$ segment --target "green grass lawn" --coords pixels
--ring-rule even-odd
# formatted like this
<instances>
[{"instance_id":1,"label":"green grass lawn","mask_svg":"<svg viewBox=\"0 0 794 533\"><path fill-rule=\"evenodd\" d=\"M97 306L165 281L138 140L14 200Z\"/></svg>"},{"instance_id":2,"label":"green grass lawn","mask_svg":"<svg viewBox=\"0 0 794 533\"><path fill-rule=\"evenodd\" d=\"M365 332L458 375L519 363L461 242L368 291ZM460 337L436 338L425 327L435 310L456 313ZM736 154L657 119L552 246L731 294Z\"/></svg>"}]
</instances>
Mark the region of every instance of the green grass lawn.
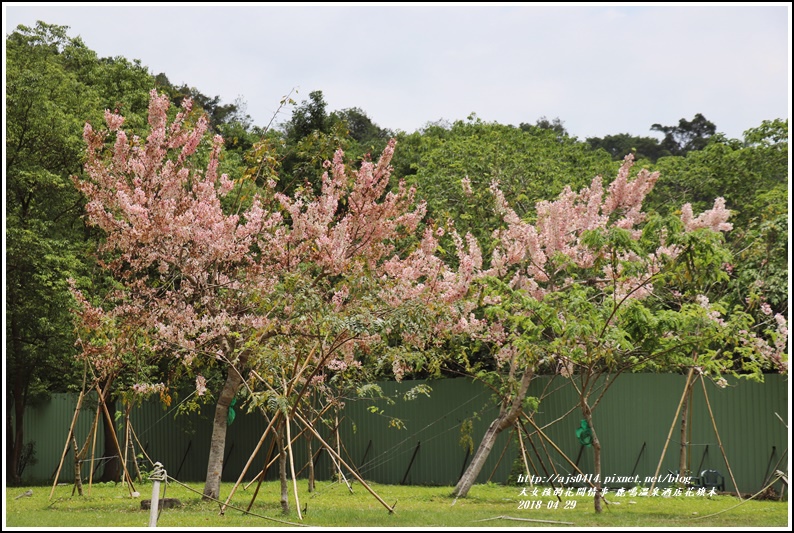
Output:
<instances>
[{"instance_id":1,"label":"green grass lawn","mask_svg":"<svg viewBox=\"0 0 794 533\"><path fill-rule=\"evenodd\" d=\"M392 514L360 484L354 482L352 495L344 484L318 481L315 492L308 493L306 481L299 481L300 509L306 509L302 520L298 519L290 485L290 514L282 515L277 481L263 483L249 514L244 513L254 495L255 485L239 487L231 503L224 515L219 514L219 503L201 501L202 483L193 483L183 486L170 482L160 497L177 498L183 503L182 508L161 510L157 527L202 528L239 527L262 528L292 527L279 521L314 527L437 527L474 528L535 527L622 527L705 528L725 527L782 528L789 526L788 502L750 500L742 503L734 496L646 497L614 496L601 514L595 514L591 497L564 498L561 503L554 497L521 497L519 487L490 484L473 486L467 498L455 499L450 496L452 487L371 485L377 494L396 510ZM58 486L50 500L51 487L8 487L5 496L5 527L142 528L149 524L149 511L141 509L140 500L151 498L152 485L148 483L136 486L142 496L132 499L125 485L95 484L89 496L87 485L82 496L72 496L72 486ZM231 491L232 484L223 484L221 493L224 500ZM31 496L17 497L28 490L34 491Z\"/></svg>"}]
</instances>

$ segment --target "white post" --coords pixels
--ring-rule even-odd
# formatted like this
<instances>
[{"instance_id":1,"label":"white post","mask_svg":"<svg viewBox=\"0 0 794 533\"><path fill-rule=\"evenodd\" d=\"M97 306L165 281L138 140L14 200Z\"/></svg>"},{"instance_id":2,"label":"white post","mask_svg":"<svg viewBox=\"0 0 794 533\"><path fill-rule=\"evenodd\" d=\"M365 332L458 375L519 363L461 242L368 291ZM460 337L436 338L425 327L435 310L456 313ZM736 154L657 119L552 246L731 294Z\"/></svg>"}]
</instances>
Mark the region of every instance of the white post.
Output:
<instances>
[{"instance_id":1,"label":"white post","mask_svg":"<svg viewBox=\"0 0 794 533\"><path fill-rule=\"evenodd\" d=\"M149 522L148 527L156 527L157 523L160 494L160 482L166 480L166 472L159 461L154 464L154 469L150 475L149 478L153 483Z\"/></svg>"}]
</instances>

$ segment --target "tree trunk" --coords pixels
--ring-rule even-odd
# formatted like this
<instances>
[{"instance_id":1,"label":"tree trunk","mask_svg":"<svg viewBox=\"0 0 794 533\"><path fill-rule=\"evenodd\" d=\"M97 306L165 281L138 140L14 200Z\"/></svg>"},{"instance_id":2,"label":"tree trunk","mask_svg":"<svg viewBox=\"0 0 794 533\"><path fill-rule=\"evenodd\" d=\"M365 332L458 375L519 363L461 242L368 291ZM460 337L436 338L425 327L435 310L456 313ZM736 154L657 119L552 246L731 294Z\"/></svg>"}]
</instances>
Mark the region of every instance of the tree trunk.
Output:
<instances>
[{"instance_id":1,"label":"tree trunk","mask_svg":"<svg viewBox=\"0 0 794 533\"><path fill-rule=\"evenodd\" d=\"M602 493L601 470L601 446L592 421L592 412L590 406L588 405L586 397L582 397L581 402L583 415L588 424L590 430L592 441L592 445L594 452L594 484L596 489L594 499L594 509L596 513L602 513L602 503L603 497Z\"/></svg>"},{"instance_id":2,"label":"tree trunk","mask_svg":"<svg viewBox=\"0 0 794 533\"><path fill-rule=\"evenodd\" d=\"M116 446L116 430L113 424L108 423L107 419L103 415L102 420L104 440L104 450L102 456L107 459L104 464L103 473L98 482L118 482L121 478L121 464L119 455L119 451ZM111 384L106 382L100 387L103 392L107 409L111 419L115 421L116 405L115 400L111 400Z\"/></svg>"},{"instance_id":3,"label":"tree trunk","mask_svg":"<svg viewBox=\"0 0 794 533\"><path fill-rule=\"evenodd\" d=\"M224 457L228 415L230 404L242 384L242 379L239 372L230 367L223 387L221 391L216 404L205 483L203 491L203 499L218 499L220 494L220 488ZM239 369L245 364L245 358L241 356Z\"/></svg>"},{"instance_id":4,"label":"tree trunk","mask_svg":"<svg viewBox=\"0 0 794 533\"><path fill-rule=\"evenodd\" d=\"M279 474L281 494L281 499L282 513L286 515L289 513L289 488L286 471L287 467L286 462L287 458L286 453L286 447L284 444L284 425L282 425L278 432L277 444L279 448Z\"/></svg>"},{"instance_id":5,"label":"tree trunk","mask_svg":"<svg viewBox=\"0 0 794 533\"><path fill-rule=\"evenodd\" d=\"M311 434L307 438L308 462L308 492L310 493L314 491L315 487L314 459L313 454Z\"/></svg>"},{"instance_id":6,"label":"tree trunk","mask_svg":"<svg viewBox=\"0 0 794 533\"><path fill-rule=\"evenodd\" d=\"M533 370L527 370L524 374L517 393L512 400L509 405L505 402L500 409L498 417L491 423L482 440L471 462L458 482L453 492L453 496L460 497L466 497L469 491L475 482L489 455L499 434L505 429L513 426L522 410L522 404L524 400L533 374Z\"/></svg>"},{"instance_id":7,"label":"tree trunk","mask_svg":"<svg viewBox=\"0 0 794 533\"><path fill-rule=\"evenodd\" d=\"M82 472L82 457L75 437L72 433L72 441L74 453L74 478L75 486L79 496L83 497Z\"/></svg>"},{"instance_id":8,"label":"tree trunk","mask_svg":"<svg viewBox=\"0 0 794 533\"><path fill-rule=\"evenodd\" d=\"M30 382L18 371L13 373L15 377L11 392L12 396L12 402L14 406L13 427L12 432L12 422L11 411L7 409L7 454L6 473L7 479L12 485L17 486L21 485L20 461L24 444L23 417L26 405L25 382ZM16 314L11 313L12 345L16 355L15 361L22 360L22 347L20 327Z\"/></svg>"},{"instance_id":9,"label":"tree trunk","mask_svg":"<svg viewBox=\"0 0 794 533\"><path fill-rule=\"evenodd\" d=\"M691 383L689 383L687 387L681 407L681 423L679 469L679 475L682 476L688 475L687 460L688 450L687 425L689 414L689 408L691 400Z\"/></svg>"},{"instance_id":10,"label":"tree trunk","mask_svg":"<svg viewBox=\"0 0 794 533\"><path fill-rule=\"evenodd\" d=\"M12 485L17 486L21 485L21 481L20 462L24 445L24 437L23 422L25 403L24 395L21 390L21 387L15 382L13 394L14 416L14 432L11 431L12 424L10 411L8 411L8 418L7 422L8 428L8 447L7 452L10 457L7 470L7 477L11 482Z\"/></svg>"}]
</instances>

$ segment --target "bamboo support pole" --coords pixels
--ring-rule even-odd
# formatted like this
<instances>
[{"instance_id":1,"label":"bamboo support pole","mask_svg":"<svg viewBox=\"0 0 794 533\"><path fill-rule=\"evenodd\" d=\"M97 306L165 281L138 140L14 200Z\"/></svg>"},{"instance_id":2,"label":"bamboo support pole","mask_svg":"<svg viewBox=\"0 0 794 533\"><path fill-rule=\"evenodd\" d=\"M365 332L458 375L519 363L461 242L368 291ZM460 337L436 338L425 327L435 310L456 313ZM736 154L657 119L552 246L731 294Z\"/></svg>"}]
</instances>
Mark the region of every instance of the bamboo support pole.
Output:
<instances>
[{"instance_id":1,"label":"bamboo support pole","mask_svg":"<svg viewBox=\"0 0 794 533\"><path fill-rule=\"evenodd\" d=\"M280 411L276 411L276 412L263 433L253 452L246 463L237 481L231 490L229 495L220 510L220 514L223 515L225 510L234 494L248 470L256 455L259 451L265 440L267 435L272 428L274 423L278 420Z\"/></svg>"},{"instance_id":2,"label":"bamboo support pole","mask_svg":"<svg viewBox=\"0 0 794 533\"><path fill-rule=\"evenodd\" d=\"M559 476L559 472L557 470L555 462L552 457L551 453L550 453L546 444L546 440L550 440L541 431L538 435L541 446L546 456L546 459L551 469L555 476ZM578 460L574 465L578 468ZM532 424L535 428L534 420ZM566 458L570 463L570 459ZM538 427L539 432L541 428Z\"/></svg>"},{"instance_id":3,"label":"bamboo support pole","mask_svg":"<svg viewBox=\"0 0 794 533\"><path fill-rule=\"evenodd\" d=\"M92 428L92 448L90 466L89 477L88 494L90 497L93 479L95 459L96 455L96 443L98 431L97 431L101 406L98 404Z\"/></svg>"},{"instance_id":4,"label":"bamboo support pole","mask_svg":"<svg viewBox=\"0 0 794 533\"><path fill-rule=\"evenodd\" d=\"M526 457L528 461L529 466L531 470L539 474L541 469L537 467L532 459L532 455L529 453L529 449L527 447ZM540 463L540 457L532 441L522 423L521 428L522 432L526 435L529 443L535 453ZM534 486L534 482L530 477L530 482L531 486ZM541 468L545 470L545 466L541 463Z\"/></svg>"},{"instance_id":5,"label":"bamboo support pole","mask_svg":"<svg viewBox=\"0 0 794 533\"><path fill-rule=\"evenodd\" d=\"M265 456L264 467L260 471L244 488L246 491L254 482L259 481L259 484L261 484L261 480L263 480L265 476L267 471L274 461L269 459L272 457L272 452L275 447L275 438L270 443L268 450Z\"/></svg>"},{"instance_id":6,"label":"bamboo support pole","mask_svg":"<svg viewBox=\"0 0 794 533\"><path fill-rule=\"evenodd\" d=\"M285 417L287 441L287 449L288 453L290 470L292 481L297 513L299 520L303 519L300 507L300 503L298 493L297 481L295 473L294 462L294 456L291 441L291 426L289 417Z\"/></svg>"},{"instance_id":7,"label":"bamboo support pole","mask_svg":"<svg viewBox=\"0 0 794 533\"><path fill-rule=\"evenodd\" d=\"M701 373L701 382L707 407L715 433L719 447L726 465L728 472L736 490L736 494L741 502L742 497L734 477L718 432L716 423L710 403L703 375Z\"/></svg>"},{"instance_id":8,"label":"bamboo support pole","mask_svg":"<svg viewBox=\"0 0 794 533\"><path fill-rule=\"evenodd\" d=\"M255 489L250 502L246 510L246 513L250 511L256 499L262 483L266 475L267 470L269 466L268 461L270 458L275 447L275 439L273 439L266 453L265 461L266 465L263 469L245 488L246 491L250 485L255 481L257 481L257 485Z\"/></svg>"},{"instance_id":9,"label":"bamboo support pole","mask_svg":"<svg viewBox=\"0 0 794 533\"><path fill-rule=\"evenodd\" d=\"M389 506L369 485L344 462L342 458L337 456L338 461L350 470L353 475L362 485L369 492L388 510L390 514L395 513L393 506ZM298 419L318 440L326 449L332 457L337 453L333 449L307 421L296 411L295 415Z\"/></svg>"},{"instance_id":10,"label":"bamboo support pole","mask_svg":"<svg viewBox=\"0 0 794 533\"><path fill-rule=\"evenodd\" d=\"M50 500L54 493L65 458L65 457L68 452L69 445L82 403L85 392L81 391L78 398L77 404L69 430L66 441L56 473L51 491L49 497Z\"/></svg>"},{"instance_id":11,"label":"bamboo support pole","mask_svg":"<svg viewBox=\"0 0 794 533\"><path fill-rule=\"evenodd\" d=\"M521 433L521 431L518 426L516 429L517 431L520 448L527 478L530 483L530 487L534 486L532 479L532 477L527 460L527 456L526 449L523 443L523 439ZM516 419L516 425L519 426L520 425L520 421Z\"/></svg>"},{"instance_id":12,"label":"bamboo support pole","mask_svg":"<svg viewBox=\"0 0 794 533\"><path fill-rule=\"evenodd\" d=\"M655 472L653 478L650 489L652 492L655 487L668 446L672 437L673 432L678 421L678 417L681 410L682 406L686 399L689 388L690 382L694 373L694 367L690 367L684 386L684 390L675 413L673 420Z\"/></svg>"},{"instance_id":13,"label":"bamboo support pole","mask_svg":"<svg viewBox=\"0 0 794 533\"><path fill-rule=\"evenodd\" d=\"M354 492L342 469L334 454L335 453L329 453L329 457L339 475L342 479L351 494ZM328 450L332 452L334 450ZM341 461L341 456L340 459Z\"/></svg>"},{"instance_id":14,"label":"bamboo support pole","mask_svg":"<svg viewBox=\"0 0 794 533\"><path fill-rule=\"evenodd\" d=\"M127 404L124 407L124 446L123 459L121 459L126 466L128 463L128 455L130 448L129 416L129 412L131 408L131 405Z\"/></svg>"},{"instance_id":15,"label":"bamboo support pole","mask_svg":"<svg viewBox=\"0 0 794 533\"><path fill-rule=\"evenodd\" d=\"M95 387L99 395L99 400L103 410L106 420L111 428L114 428L111 432L116 449L124 474L126 477L131 497L136 490L135 489L132 479L125 463L121 462L122 456L120 446L115 430L114 424L108 409L102 392L97 382L95 383Z\"/></svg>"}]
</instances>

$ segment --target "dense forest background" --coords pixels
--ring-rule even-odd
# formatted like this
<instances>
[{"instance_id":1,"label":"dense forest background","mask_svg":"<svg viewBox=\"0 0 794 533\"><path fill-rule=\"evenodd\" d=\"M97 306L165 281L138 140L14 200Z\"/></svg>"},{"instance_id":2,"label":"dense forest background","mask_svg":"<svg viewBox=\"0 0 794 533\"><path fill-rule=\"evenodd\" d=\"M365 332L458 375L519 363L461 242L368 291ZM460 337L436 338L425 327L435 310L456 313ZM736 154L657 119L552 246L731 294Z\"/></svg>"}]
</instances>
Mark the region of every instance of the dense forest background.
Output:
<instances>
[{"instance_id":1,"label":"dense forest background","mask_svg":"<svg viewBox=\"0 0 794 533\"><path fill-rule=\"evenodd\" d=\"M724 196L735 229L726 236L733 255L730 280L716 289L731 301L746 305L759 314L764 302L776 313L788 315L788 119L772 118L745 132L742 139L728 139L701 113L673 125L649 124L663 139L621 133L581 140L567 132L561 119L541 117L535 123L503 124L482 121L474 115L451 122L430 123L416 132L393 131L374 123L361 108L329 110L321 90L311 91L305 100L290 92L271 124L254 124L241 100L225 104L221 96L207 96L194 86L173 84L164 72L154 75L138 61L121 57L101 58L63 26L40 23L35 27L19 27L6 38L6 241L6 358L7 479L16 481L33 453L21 432L24 409L52 393L79 389L83 365L77 361L69 279L99 295L112 286L93 255L102 234L84 222L84 200L70 178L82 174L85 146L82 135L85 123L101 124L106 108L126 116L125 129L144 136L150 89L155 88L177 104L189 96L209 119L211 134L220 134L226 140L220 169L247 191L274 181L278 191L290 194L302 188L319 188L323 165L340 147L352 161L377 157L391 138L397 138L393 180L403 178L417 189L418 197L427 202L429 220L452 220L460 233L469 232L487 244L491 229L500 224L487 188L496 179L519 216L532 221L536 201L553 199L567 186L578 190L598 175L612 180L627 153L635 154L637 165L662 174L645 208L663 214L689 201L697 212L709 208L715 197ZM467 176L474 192L468 197L459 184ZM440 375L461 370L441 368ZM105 469L110 480L119 474Z\"/></svg>"}]
</instances>

